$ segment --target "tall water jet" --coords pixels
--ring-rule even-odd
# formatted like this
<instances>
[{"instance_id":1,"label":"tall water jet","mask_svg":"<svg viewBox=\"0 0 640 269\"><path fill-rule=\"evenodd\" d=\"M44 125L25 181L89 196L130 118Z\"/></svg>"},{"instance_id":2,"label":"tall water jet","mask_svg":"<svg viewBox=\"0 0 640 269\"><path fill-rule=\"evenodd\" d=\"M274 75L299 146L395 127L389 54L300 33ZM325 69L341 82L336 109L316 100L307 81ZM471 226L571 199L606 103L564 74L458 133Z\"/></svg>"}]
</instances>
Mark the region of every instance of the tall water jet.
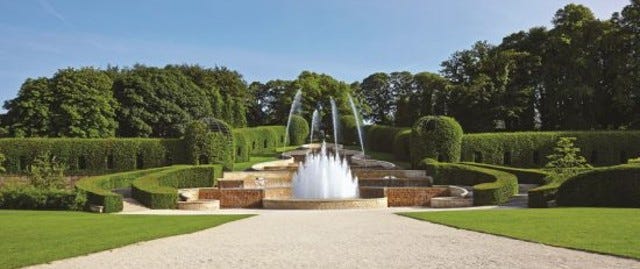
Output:
<instances>
[{"instance_id":1,"label":"tall water jet","mask_svg":"<svg viewBox=\"0 0 640 269\"><path fill-rule=\"evenodd\" d=\"M323 142L319 154L309 153L306 154L304 163L300 165L297 172L294 176L292 182L293 197L301 199L345 199L358 197L358 178L353 176L346 159L341 159L337 151L332 155L328 154L326 148L326 143Z\"/></svg>"},{"instance_id":2,"label":"tall water jet","mask_svg":"<svg viewBox=\"0 0 640 269\"><path fill-rule=\"evenodd\" d=\"M301 95L302 94L300 89L298 89L293 99L288 117L285 133L285 138L283 147L285 147L288 145L289 137L289 130L291 122L292 116L294 113L298 111L300 107Z\"/></svg>"},{"instance_id":3,"label":"tall water jet","mask_svg":"<svg viewBox=\"0 0 640 269\"><path fill-rule=\"evenodd\" d=\"M359 142L361 146L362 154L364 157L365 153L365 148L364 148L362 132L360 122L359 115L356 108L355 104L351 95L349 95L349 100L350 104L354 117L357 129L357 131L359 138Z\"/></svg>"},{"instance_id":4,"label":"tall water jet","mask_svg":"<svg viewBox=\"0 0 640 269\"><path fill-rule=\"evenodd\" d=\"M338 115L338 111L337 106L334 99L331 96L330 100L332 112L333 133L334 135L334 151L338 152L338 134L339 126Z\"/></svg>"},{"instance_id":5,"label":"tall water jet","mask_svg":"<svg viewBox=\"0 0 640 269\"><path fill-rule=\"evenodd\" d=\"M319 130L320 122L318 109L315 109L313 112L312 116L311 125L310 139L310 143L313 143L313 140L314 130Z\"/></svg>"}]
</instances>

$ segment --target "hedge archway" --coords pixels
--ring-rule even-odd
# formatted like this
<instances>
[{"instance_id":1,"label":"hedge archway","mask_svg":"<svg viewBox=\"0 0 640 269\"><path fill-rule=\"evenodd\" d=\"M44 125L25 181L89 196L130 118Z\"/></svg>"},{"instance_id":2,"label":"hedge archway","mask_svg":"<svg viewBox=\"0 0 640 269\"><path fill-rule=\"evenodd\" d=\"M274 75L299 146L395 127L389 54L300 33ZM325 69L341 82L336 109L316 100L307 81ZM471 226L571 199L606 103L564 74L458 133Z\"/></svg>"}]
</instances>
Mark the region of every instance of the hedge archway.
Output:
<instances>
[{"instance_id":1,"label":"hedge archway","mask_svg":"<svg viewBox=\"0 0 640 269\"><path fill-rule=\"evenodd\" d=\"M460 160L463 131L459 123L454 118L443 116L426 116L419 119L412 128L411 137L411 156L412 164L415 168L420 161L426 158L430 158L447 162L457 162Z\"/></svg>"}]
</instances>

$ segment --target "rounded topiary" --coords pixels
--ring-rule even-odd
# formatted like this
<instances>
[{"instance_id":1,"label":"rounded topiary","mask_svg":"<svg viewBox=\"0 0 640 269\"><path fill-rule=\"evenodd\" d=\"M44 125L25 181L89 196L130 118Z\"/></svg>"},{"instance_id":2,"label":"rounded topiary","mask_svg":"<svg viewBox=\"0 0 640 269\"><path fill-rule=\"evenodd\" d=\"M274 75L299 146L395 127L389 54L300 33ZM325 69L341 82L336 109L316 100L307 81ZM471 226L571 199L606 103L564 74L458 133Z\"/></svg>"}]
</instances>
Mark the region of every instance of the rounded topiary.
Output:
<instances>
[{"instance_id":1,"label":"rounded topiary","mask_svg":"<svg viewBox=\"0 0 640 269\"><path fill-rule=\"evenodd\" d=\"M299 145L304 144L309 136L310 131L308 122L301 116L297 115L293 115L291 119L291 123L289 129L289 145Z\"/></svg>"},{"instance_id":2,"label":"rounded topiary","mask_svg":"<svg viewBox=\"0 0 640 269\"><path fill-rule=\"evenodd\" d=\"M203 120L191 122L186 129L184 140L187 150L187 154L189 162L197 165L217 163L223 164L226 169L233 169L235 150L235 143L232 130L228 124L221 120L209 118Z\"/></svg>"},{"instance_id":3,"label":"rounded topiary","mask_svg":"<svg viewBox=\"0 0 640 269\"><path fill-rule=\"evenodd\" d=\"M412 128L411 137L411 156L412 164L415 168L420 161L426 158L431 158L445 162L457 162L460 160L463 131L459 123L454 119L450 117L440 116L426 116L419 119Z\"/></svg>"}]
</instances>

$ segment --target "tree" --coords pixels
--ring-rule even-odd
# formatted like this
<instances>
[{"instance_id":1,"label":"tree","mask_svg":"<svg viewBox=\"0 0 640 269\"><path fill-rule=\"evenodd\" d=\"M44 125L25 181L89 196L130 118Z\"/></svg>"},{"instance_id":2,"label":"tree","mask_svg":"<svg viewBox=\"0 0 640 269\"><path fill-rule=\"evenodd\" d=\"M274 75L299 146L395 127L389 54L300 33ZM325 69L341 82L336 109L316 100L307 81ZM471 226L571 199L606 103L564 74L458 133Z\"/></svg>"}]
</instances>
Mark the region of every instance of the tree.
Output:
<instances>
[{"instance_id":1,"label":"tree","mask_svg":"<svg viewBox=\"0 0 640 269\"><path fill-rule=\"evenodd\" d=\"M51 117L50 107L54 97L49 86L49 79L42 77L35 79L27 79L21 87L16 98L5 102L4 107L8 112L2 119L2 123L7 129L8 135L14 137L45 137L52 134L50 123Z\"/></svg>"},{"instance_id":2,"label":"tree","mask_svg":"<svg viewBox=\"0 0 640 269\"><path fill-rule=\"evenodd\" d=\"M193 120L212 116L212 110L210 101L207 97L207 92L196 85L179 71L172 69L163 69L136 65L133 69L125 71L123 75L113 83L114 94L120 105L118 112L119 128L118 135L125 137L179 137L183 135L187 123Z\"/></svg>"},{"instance_id":3,"label":"tree","mask_svg":"<svg viewBox=\"0 0 640 269\"><path fill-rule=\"evenodd\" d=\"M592 168L592 166L588 164L585 158L580 155L580 148L574 146L574 141L576 141L576 137L560 137L553 150L553 154L546 156L549 161L547 163L544 167L551 170L554 174L565 177L576 174L581 170L587 168Z\"/></svg>"},{"instance_id":4,"label":"tree","mask_svg":"<svg viewBox=\"0 0 640 269\"><path fill-rule=\"evenodd\" d=\"M360 86L358 95L363 97L363 102L369 106L370 110L363 113L363 117L377 124L385 124L390 125L392 121L392 117L394 101L394 97L390 87L390 77L385 73L374 73L363 80Z\"/></svg>"},{"instance_id":5,"label":"tree","mask_svg":"<svg viewBox=\"0 0 640 269\"><path fill-rule=\"evenodd\" d=\"M115 117L115 109L117 105L111 90L112 81L104 72L93 68L85 68L77 69L70 68L57 71L51 80L51 94L53 98L50 108L51 112L51 131L53 136L66 137L98 138L103 137L113 137L118 126Z\"/></svg>"}]
</instances>

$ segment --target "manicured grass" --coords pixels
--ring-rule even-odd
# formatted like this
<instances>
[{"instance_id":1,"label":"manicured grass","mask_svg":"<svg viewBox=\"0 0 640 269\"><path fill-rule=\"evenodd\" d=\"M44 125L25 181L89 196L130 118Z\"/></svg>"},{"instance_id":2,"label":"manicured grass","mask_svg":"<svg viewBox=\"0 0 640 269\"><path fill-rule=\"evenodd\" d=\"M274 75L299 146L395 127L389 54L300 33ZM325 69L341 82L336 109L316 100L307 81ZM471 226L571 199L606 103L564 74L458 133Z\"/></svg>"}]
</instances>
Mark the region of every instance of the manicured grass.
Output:
<instances>
[{"instance_id":1,"label":"manicured grass","mask_svg":"<svg viewBox=\"0 0 640 269\"><path fill-rule=\"evenodd\" d=\"M555 208L551 209L492 210L455 211L435 212L421 212L401 213L401 215L454 227L515 238L528 241L538 242L550 245L628 257L640 259L640 209L598 208Z\"/></svg>"},{"instance_id":2,"label":"manicured grass","mask_svg":"<svg viewBox=\"0 0 640 269\"><path fill-rule=\"evenodd\" d=\"M179 234L190 233L219 225L228 222L248 217L251 215L212 215L190 216L154 216L132 215L116 215L61 211L24 211L0 210L0 268L13 268L42 263L114 248L142 241Z\"/></svg>"}]
</instances>

